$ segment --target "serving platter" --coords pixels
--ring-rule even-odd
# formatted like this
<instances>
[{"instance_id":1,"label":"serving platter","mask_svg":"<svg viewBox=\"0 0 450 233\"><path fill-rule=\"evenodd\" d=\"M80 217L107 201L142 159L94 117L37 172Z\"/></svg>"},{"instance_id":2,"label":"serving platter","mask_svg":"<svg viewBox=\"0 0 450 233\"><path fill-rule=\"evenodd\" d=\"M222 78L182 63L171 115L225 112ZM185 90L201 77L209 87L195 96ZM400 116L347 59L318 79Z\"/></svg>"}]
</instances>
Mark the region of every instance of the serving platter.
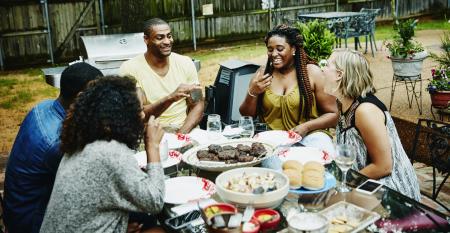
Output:
<instances>
[{"instance_id":1,"label":"serving platter","mask_svg":"<svg viewBox=\"0 0 450 233\"><path fill-rule=\"evenodd\" d=\"M194 147L187 151L182 155L182 161L190 165L199 169L204 170L218 172L226 171L231 169L243 167L250 167L259 164L263 160L269 156L273 155L274 148L271 144L259 141L255 139L246 138L244 139L236 139L228 140L227 142L217 143L217 145L224 146L236 146L240 144L251 146L250 145L255 142L261 142L265 148L267 152L265 155L259 158L255 158L253 161L247 162L240 162L228 164L224 162L214 161L200 161L197 157L197 152L200 150L206 150L210 144L202 145Z\"/></svg>"}]
</instances>

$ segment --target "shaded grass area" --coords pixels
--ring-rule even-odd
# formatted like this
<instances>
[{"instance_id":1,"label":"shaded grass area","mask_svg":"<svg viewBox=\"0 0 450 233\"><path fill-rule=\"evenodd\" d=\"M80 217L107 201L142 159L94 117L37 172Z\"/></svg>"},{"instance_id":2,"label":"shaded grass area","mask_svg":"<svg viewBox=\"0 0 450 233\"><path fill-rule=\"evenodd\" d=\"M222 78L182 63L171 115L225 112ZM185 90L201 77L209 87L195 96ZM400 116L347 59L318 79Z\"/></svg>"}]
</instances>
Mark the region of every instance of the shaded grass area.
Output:
<instances>
[{"instance_id":1,"label":"shaded grass area","mask_svg":"<svg viewBox=\"0 0 450 233\"><path fill-rule=\"evenodd\" d=\"M26 105L34 101L36 97L52 98L56 95L58 91L54 88L46 85L40 73L41 73L39 69L27 69L22 72L12 74L8 74L4 76L0 76L0 108L7 109L15 109L22 108Z\"/></svg>"},{"instance_id":2,"label":"shaded grass area","mask_svg":"<svg viewBox=\"0 0 450 233\"><path fill-rule=\"evenodd\" d=\"M263 40L256 40L252 39L254 40L242 41L229 44L224 44L219 47L214 46L214 47L200 49L196 51L192 51L190 52L184 53L184 55L206 62L221 60L225 58L230 59L233 57L246 58L250 58L258 56L262 53L265 53L265 46Z\"/></svg>"}]
</instances>

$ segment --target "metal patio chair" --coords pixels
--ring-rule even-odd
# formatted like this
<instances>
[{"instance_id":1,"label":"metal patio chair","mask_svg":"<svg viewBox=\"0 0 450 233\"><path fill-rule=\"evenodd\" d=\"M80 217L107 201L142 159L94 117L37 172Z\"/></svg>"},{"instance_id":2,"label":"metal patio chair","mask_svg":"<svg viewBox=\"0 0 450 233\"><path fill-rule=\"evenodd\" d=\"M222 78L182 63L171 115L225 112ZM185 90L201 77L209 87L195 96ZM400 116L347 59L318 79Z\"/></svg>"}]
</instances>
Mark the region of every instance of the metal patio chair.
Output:
<instances>
[{"instance_id":1,"label":"metal patio chair","mask_svg":"<svg viewBox=\"0 0 450 233\"><path fill-rule=\"evenodd\" d=\"M449 212L449 208L442 203L437 200L439 193L443 187L448 178L450 174L450 123L435 120L427 119L419 119L416 128L416 133L415 135L411 159L413 161L416 151L416 149L420 132L425 134L425 140L428 151L433 169L433 187L432 194L430 198L442 206ZM444 177L439 186L437 183L437 177L439 171Z\"/></svg>"}]
</instances>

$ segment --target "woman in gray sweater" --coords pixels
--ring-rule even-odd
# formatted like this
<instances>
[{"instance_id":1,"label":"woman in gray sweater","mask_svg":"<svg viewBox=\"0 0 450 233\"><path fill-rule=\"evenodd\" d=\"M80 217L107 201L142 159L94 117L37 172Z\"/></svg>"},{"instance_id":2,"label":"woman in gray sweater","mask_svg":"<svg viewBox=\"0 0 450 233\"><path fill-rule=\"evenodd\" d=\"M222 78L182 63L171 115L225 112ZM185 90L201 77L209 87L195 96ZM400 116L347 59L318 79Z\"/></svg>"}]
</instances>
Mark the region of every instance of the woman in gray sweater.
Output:
<instances>
[{"instance_id":1,"label":"woman in gray sweater","mask_svg":"<svg viewBox=\"0 0 450 233\"><path fill-rule=\"evenodd\" d=\"M64 122L61 137L61 149L65 154L59 166L54 186L40 232L126 232L129 218L129 212L141 212L155 214L160 212L164 203L163 199L165 190L163 169L160 162L159 151L159 144L164 132L156 119L152 115L145 127L143 122L144 116L141 103L137 96L135 81L127 78L117 77L104 77L90 83L87 89L79 95L76 101L71 107ZM146 153L148 162L145 173L139 168L137 162L132 156L144 135Z\"/></svg>"}]
</instances>

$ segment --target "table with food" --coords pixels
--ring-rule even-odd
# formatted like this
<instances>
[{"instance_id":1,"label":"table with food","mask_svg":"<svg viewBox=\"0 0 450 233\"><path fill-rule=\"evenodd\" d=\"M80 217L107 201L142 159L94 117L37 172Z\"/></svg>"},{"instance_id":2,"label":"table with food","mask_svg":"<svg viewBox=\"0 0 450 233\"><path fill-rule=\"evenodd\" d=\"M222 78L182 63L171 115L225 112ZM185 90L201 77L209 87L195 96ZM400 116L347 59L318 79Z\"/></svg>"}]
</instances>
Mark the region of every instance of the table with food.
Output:
<instances>
[{"instance_id":1,"label":"table with food","mask_svg":"<svg viewBox=\"0 0 450 233\"><path fill-rule=\"evenodd\" d=\"M351 232L448 232L450 228L450 218L443 214L397 192L383 185L379 185L370 192L357 188L368 179L353 169L348 170L346 183L352 190L348 192L338 192L343 173L335 161L335 155L310 147L301 146L301 137L292 132L282 131L268 131L257 134L252 138L231 139L224 136L209 141L206 130L195 129L192 133L185 135L168 135L163 138L166 144L167 156L162 162L167 175L166 186L165 207L159 218L163 227L172 232ZM264 161L277 158L281 166L277 169L263 167ZM144 156L137 153L136 158L141 166L146 164Z\"/></svg>"}]
</instances>

